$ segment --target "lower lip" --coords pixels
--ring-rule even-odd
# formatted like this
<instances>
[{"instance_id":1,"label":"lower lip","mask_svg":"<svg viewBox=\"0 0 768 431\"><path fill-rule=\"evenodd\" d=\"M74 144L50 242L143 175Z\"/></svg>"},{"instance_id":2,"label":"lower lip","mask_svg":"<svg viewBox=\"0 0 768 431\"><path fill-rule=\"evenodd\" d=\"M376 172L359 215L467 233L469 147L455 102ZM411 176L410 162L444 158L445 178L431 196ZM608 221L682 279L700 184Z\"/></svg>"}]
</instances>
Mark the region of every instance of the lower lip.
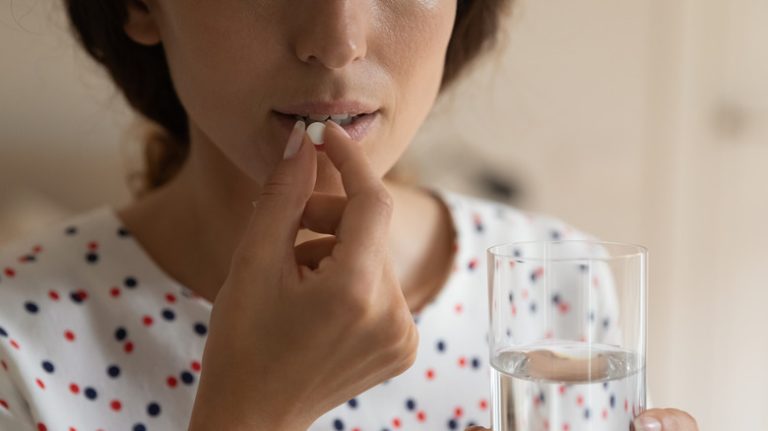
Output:
<instances>
[{"instance_id":1,"label":"lower lip","mask_svg":"<svg viewBox=\"0 0 768 431\"><path fill-rule=\"evenodd\" d=\"M362 141L372 128L372 126L376 123L379 116L379 110L372 113L362 115L354 119L354 121L349 124L342 126L354 141L358 142ZM287 139L295 124L298 120L292 115L284 114L273 111L272 115L282 129L286 131L285 139Z\"/></svg>"}]
</instances>

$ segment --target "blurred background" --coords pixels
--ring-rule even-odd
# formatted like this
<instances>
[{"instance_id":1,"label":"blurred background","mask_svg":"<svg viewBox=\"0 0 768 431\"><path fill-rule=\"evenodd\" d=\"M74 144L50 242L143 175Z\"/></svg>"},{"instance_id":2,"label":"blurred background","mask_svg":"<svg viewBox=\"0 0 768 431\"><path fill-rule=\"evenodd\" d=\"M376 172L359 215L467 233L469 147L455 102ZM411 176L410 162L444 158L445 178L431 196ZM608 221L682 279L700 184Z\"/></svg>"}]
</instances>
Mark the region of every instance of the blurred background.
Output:
<instances>
[{"instance_id":1,"label":"blurred background","mask_svg":"<svg viewBox=\"0 0 768 431\"><path fill-rule=\"evenodd\" d=\"M757 0L547 0L520 0L498 52L476 66L462 83L441 99L396 170L403 177L555 215L603 239L639 243L650 248L649 382L653 405L680 408L695 414L703 430L768 430L768 161L768 47L768 2ZM126 178L129 171L140 168L141 150L134 117L99 69L81 53L68 33L59 1L11 0L0 7L0 244L45 224L105 204L122 205L130 199Z\"/></svg>"}]
</instances>

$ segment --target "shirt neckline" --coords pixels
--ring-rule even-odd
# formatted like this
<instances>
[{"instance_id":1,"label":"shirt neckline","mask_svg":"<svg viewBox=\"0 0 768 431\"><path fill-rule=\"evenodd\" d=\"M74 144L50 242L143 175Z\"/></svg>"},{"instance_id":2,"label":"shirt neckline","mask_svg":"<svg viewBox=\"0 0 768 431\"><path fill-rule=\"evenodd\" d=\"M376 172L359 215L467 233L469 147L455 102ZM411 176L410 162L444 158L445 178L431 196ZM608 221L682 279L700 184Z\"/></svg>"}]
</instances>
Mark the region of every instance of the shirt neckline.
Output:
<instances>
[{"instance_id":1,"label":"shirt neckline","mask_svg":"<svg viewBox=\"0 0 768 431\"><path fill-rule=\"evenodd\" d=\"M464 236L461 228L462 224L458 212L457 197L455 193L437 186L417 185L417 187L433 196L443 205L447 208L454 237L454 251L448 276L437 294L417 312L413 313L414 318L419 319L441 301L453 284L455 279L459 274L460 263L465 250ZM152 272L154 276L163 281L172 285L186 296L191 298L210 310L214 304L209 300L193 291L175 279L163 269L125 227L114 205L105 205L102 209L118 227L123 229L127 234L125 238L134 249L136 255L143 267Z\"/></svg>"}]
</instances>

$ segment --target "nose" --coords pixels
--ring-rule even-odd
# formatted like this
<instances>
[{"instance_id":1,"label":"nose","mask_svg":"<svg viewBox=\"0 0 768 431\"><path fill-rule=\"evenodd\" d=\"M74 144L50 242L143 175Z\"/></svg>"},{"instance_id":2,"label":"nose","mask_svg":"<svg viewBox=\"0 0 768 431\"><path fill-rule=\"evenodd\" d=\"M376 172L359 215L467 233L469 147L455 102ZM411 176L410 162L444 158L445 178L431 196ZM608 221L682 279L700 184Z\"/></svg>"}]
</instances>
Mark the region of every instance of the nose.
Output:
<instances>
[{"instance_id":1,"label":"nose","mask_svg":"<svg viewBox=\"0 0 768 431\"><path fill-rule=\"evenodd\" d=\"M301 12L296 14L298 22L296 29L295 51L298 58L305 63L321 65L329 69L340 69L354 61L365 57L367 50L368 12L365 6L368 2L357 0L308 0L302 3Z\"/></svg>"}]
</instances>

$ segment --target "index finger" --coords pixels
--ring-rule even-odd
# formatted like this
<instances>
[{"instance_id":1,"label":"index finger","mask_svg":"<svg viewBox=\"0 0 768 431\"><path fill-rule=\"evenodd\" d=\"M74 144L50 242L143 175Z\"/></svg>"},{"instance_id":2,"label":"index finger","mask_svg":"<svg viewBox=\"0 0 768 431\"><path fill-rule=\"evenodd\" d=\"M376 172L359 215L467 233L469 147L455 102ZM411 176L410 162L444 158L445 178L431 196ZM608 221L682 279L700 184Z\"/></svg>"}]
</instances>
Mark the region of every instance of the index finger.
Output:
<instances>
[{"instance_id":1,"label":"index finger","mask_svg":"<svg viewBox=\"0 0 768 431\"><path fill-rule=\"evenodd\" d=\"M384 262L388 237L389 226L393 208L393 202L381 179L376 175L360 144L349 138L341 127L329 119L326 123L324 150L335 167L339 170L347 197L347 203L342 214L336 235L337 244L331 255L341 264L360 268L372 263L379 264Z\"/></svg>"}]
</instances>

